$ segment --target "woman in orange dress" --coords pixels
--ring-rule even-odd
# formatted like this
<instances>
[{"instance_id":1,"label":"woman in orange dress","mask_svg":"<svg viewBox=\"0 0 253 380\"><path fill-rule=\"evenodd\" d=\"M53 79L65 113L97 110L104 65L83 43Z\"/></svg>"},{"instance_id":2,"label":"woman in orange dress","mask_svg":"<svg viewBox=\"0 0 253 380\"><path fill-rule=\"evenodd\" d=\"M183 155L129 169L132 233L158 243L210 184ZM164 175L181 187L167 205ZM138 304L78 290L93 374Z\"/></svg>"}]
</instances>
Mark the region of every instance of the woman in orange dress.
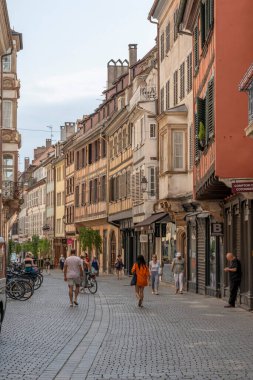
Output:
<instances>
[{"instance_id":1,"label":"woman in orange dress","mask_svg":"<svg viewBox=\"0 0 253 380\"><path fill-rule=\"evenodd\" d=\"M148 285L149 277L149 270L144 258L143 255L139 255L137 258L136 262L133 266L132 271L132 273L136 273L137 278L137 282L135 286L136 298L137 296L138 302L138 306L141 307L143 306L144 292L144 287Z\"/></svg>"}]
</instances>

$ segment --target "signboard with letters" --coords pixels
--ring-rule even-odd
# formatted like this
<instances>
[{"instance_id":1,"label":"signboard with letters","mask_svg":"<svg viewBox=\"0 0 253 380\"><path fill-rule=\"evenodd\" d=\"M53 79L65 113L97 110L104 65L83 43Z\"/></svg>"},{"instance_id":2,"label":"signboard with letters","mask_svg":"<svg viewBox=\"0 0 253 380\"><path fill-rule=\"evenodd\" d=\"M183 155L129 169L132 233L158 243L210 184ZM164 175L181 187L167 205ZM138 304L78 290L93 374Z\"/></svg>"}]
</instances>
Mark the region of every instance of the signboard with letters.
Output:
<instances>
[{"instance_id":1,"label":"signboard with letters","mask_svg":"<svg viewBox=\"0 0 253 380\"><path fill-rule=\"evenodd\" d=\"M211 235L214 236L222 236L224 234L223 229L223 223L211 223Z\"/></svg>"},{"instance_id":2,"label":"signboard with letters","mask_svg":"<svg viewBox=\"0 0 253 380\"><path fill-rule=\"evenodd\" d=\"M253 181L249 182L233 182L232 185L232 192L235 193L252 192L253 192Z\"/></svg>"}]
</instances>

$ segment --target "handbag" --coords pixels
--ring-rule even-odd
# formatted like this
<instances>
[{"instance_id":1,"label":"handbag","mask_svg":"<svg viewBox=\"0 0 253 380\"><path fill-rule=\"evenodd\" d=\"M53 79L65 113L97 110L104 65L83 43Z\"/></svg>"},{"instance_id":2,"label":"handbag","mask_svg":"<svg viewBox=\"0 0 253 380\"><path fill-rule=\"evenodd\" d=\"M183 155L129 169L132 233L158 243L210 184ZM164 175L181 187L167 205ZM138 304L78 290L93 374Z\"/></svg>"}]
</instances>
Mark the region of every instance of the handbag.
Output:
<instances>
[{"instance_id":1,"label":"handbag","mask_svg":"<svg viewBox=\"0 0 253 380\"><path fill-rule=\"evenodd\" d=\"M134 272L130 283L131 286L135 286L137 283L137 276L136 272Z\"/></svg>"}]
</instances>

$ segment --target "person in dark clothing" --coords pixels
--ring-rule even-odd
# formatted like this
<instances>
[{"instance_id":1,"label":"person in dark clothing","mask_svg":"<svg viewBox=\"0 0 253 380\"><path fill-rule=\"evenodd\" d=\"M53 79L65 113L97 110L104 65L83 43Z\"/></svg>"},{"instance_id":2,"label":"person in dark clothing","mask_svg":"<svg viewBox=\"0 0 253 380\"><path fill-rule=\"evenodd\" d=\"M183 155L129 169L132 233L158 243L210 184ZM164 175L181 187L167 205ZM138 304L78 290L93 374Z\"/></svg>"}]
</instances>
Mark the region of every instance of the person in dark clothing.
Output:
<instances>
[{"instance_id":1,"label":"person in dark clothing","mask_svg":"<svg viewBox=\"0 0 253 380\"><path fill-rule=\"evenodd\" d=\"M230 308L234 308L237 296L237 293L240 286L241 280L241 264L239 260L231 253L227 253L226 257L229 262L230 263L228 267L224 268L224 272L229 272L230 288L230 295L228 304L223 307Z\"/></svg>"}]
</instances>

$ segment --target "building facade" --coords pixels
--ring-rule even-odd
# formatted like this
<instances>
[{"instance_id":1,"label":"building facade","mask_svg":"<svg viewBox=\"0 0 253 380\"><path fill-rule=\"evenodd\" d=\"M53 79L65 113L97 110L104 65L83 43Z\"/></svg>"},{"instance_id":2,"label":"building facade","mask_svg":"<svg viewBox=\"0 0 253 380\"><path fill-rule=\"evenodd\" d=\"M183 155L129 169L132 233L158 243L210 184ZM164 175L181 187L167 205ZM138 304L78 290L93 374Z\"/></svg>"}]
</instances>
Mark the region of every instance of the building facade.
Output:
<instances>
[{"instance_id":1,"label":"building facade","mask_svg":"<svg viewBox=\"0 0 253 380\"><path fill-rule=\"evenodd\" d=\"M252 61L252 53L248 46L251 42L253 35L251 15L253 10L253 3L249 1L228 3L227 1L208 0L200 1L190 0L180 2L178 23L180 33L192 33L193 55L193 103L195 134L194 165L194 195L197 202L197 211L188 214L188 262L189 278L188 285L189 289L200 293L227 297L228 291L228 278L224 275L225 253L230 250L241 259L244 273L239 302L247 308L252 308L252 292L250 280L252 269L251 252L249 238L252 234L252 225L249 218L251 203L243 193L232 194L233 183L240 182L253 177L253 170L250 164L253 150L252 140L246 139L244 129L247 124L247 100L241 96L238 90L238 85L245 71ZM233 43L243 39L243 43ZM224 235L222 228L224 224Z\"/></svg>"}]
</instances>

